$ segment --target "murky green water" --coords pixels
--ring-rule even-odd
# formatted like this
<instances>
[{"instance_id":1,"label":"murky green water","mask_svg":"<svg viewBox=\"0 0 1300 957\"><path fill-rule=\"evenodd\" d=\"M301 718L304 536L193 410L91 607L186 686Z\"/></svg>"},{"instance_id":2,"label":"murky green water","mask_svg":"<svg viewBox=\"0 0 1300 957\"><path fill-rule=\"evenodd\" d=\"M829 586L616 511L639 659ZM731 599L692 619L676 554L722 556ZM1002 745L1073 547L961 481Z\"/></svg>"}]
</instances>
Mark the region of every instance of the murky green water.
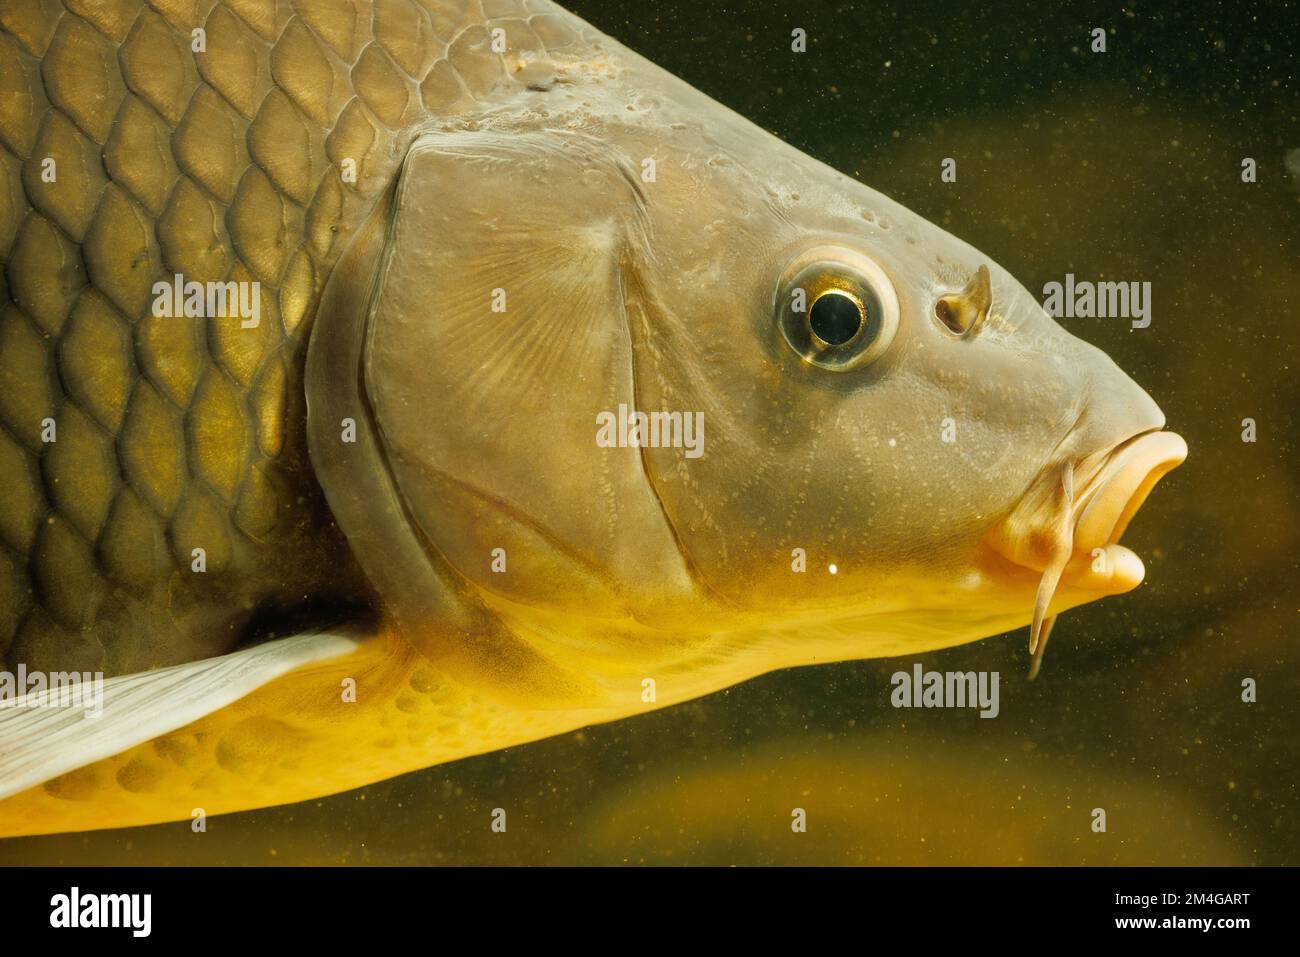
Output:
<instances>
[{"instance_id":1,"label":"murky green water","mask_svg":"<svg viewBox=\"0 0 1300 957\"><path fill-rule=\"evenodd\" d=\"M1043 3L954 13L946 3L807 5L822 12L790 14L788 3L723 5L662 1L615 14L607 2L572 6L625 43L813 155L887 193L997 259L1033 290L1064 276L1152 282L1153 323L1141 331L1118 319L1063 320L1072 332L1102 348L1156 398L1191 449L1189 461L1162 483L1124 540L1147 561L1148 581L1132 594L1069 612L1058 624L1042 680L1027 684L1024 632L917 659L933 670L998 670L1002 677L1000 718L982 722L972 710L897 711L889 706L890 675L913 659L835 665L774 674L684 706L411 775L318 802L213 819L207 834L192 835L187 824L6 842L0 860L54 863L763 863L1296 864L1300 858L1300 681L1295 662L1300 604L1300 478L1296 446L1300 284L1300 171L1284 169L1285 151L1300 147L1294 9L1181 5L1175 14L1141 4L1092 14L1043 12ZM1089 52L1091 27L1111 29L1105 55ZM509 833L490 832L491 808L510 809ZM809 53L788 54L792 28L808 30ZM942 158L958 159L958 183L938 183ZM791 833L790 808L808 809L808 834ZM1241 183L1242 157L1257 160L1259 183ZM1091 810L1107 809L1107 833L1092 833ZM1258 682L1258 703L1242 703L1242 679ZM1241 441L1244 418L1257 421L1258 442Z\"/></svg>"}]
</instances>

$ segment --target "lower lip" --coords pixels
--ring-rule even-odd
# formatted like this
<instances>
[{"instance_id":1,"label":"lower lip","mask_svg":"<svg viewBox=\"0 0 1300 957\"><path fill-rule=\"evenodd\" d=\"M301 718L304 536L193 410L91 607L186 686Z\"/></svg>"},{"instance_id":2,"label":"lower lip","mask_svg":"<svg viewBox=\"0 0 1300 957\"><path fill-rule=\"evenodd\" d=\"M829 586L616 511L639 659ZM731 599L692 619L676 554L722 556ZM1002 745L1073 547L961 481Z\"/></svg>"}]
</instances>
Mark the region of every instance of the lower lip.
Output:
<instances>
[{"instance_id":1,"label":"lower lip","mask_svg":"<svg viewBox=\"0 0 1300 957\"><path fill-rule=\"evenodd\" d=\"M1061 582L1062 587L1094 593L1118 594L1131 590L1143 581L1145 574L1144 564L1137 554L1123 545L1113 543L1083 552L1076 552L1062 573Z\"/></svg>"}]
</instances>

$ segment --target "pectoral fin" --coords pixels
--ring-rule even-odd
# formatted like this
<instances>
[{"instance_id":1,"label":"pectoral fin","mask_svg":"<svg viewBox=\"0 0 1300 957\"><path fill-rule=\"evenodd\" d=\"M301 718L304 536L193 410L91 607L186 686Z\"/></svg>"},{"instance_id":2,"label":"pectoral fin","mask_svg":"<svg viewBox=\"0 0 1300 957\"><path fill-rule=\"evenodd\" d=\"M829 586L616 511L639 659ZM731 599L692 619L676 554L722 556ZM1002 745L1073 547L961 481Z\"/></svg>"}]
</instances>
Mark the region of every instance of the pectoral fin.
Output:
<instances>
[{"instance_id":1,"label":"pectoral fin","mask_svg":"<svg viewBox=\"0 0 1300 957\"><path fill-rule=\"evenodd\" d=\"M94 687L82 686L72 704L58 706L46 696L32 694L0 701L0 799L155 738L220 709L286 673L304 665L348 654L357 648L357 639L342 633L303 634L251 647L225 656L104 680L97 696Z\"/></svg>"}]
</instances>

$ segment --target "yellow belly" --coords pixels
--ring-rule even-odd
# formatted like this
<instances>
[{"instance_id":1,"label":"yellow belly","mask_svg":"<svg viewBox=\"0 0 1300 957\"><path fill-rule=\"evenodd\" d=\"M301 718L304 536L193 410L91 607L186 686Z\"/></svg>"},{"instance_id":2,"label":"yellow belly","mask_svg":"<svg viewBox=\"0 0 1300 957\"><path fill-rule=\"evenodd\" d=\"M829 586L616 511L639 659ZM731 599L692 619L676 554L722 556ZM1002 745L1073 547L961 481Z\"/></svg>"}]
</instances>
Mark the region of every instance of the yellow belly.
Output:
<instances>
[{"instance_id":1,"label":"yellow belly","mask_svg":"<svg viewBox=\"0 0 1300 957\"><path fill-rule=\"evenodd\" d=\"M262 687L246 697L185 727L0 801L0 837L123 827L184 820L316 798L440 763L555 734L603 717L569 710L520 711L455 682L395 636L384 633L367 641L352 655L301 668Z\"/></svg>"}]
</instances>

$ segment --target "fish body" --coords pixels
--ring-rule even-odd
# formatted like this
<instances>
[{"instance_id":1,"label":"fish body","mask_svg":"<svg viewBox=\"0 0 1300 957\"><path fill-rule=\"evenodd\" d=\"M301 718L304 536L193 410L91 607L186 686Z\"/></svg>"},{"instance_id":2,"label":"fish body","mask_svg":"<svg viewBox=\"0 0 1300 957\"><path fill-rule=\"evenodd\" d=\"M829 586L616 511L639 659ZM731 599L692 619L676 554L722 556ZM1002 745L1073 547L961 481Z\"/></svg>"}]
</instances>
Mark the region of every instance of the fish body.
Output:
<instances>
[{"instance_id":1,"label":"fish body","mask_svg":"<svg viewBox=\"0 0 1300 957\"><path fill-rule=\"evenodd\" d=\"M0 648L6 668L104 673L106 724L93 734L55 718L0 713L0 833L33 833L175 820L316 797L415 769L683 701L778 667L943 648L1032 623L1039 654L1057 612L1141 581L1142 563L1117 540L1153 483L1186 453L1153 401L1098 351L1063 332L1017 282L975 250L893 202L783 144L554 5L538 0L347 0L54 3L32 0L0 9L0 252L0 481Z\"/></svg>"}]
</instances>

